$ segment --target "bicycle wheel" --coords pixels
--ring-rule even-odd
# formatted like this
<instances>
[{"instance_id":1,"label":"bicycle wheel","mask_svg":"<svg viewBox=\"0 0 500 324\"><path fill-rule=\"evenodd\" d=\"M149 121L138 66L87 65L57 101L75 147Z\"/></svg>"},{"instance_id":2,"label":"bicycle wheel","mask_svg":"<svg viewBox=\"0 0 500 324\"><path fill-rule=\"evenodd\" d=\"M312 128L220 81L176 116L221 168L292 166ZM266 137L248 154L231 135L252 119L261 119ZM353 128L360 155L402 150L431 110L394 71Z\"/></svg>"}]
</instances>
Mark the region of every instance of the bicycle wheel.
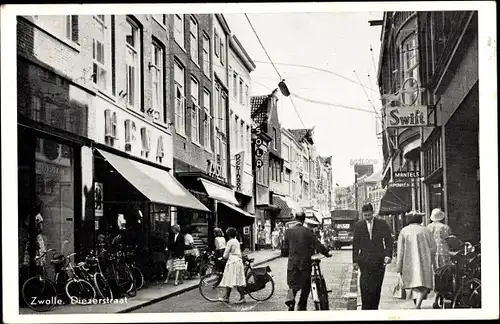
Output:
<instances>
[{"instance_id":1,"label":"bicycle wheel","mask_svg":"<svg viewBox=\"0 0 500 324\"><path fill-rule=\"evenodd\" d=\"M215 264L212 262L208 262L210 263L206 263L201 266L199 271L200 273L200 277L202 277L208 274L215 272Z\"/></svg>"},{"instance_id":2,"label":"bicycle wheel","mask_svg":"<svg viewBox=\"0 0 500 324\"><path fill-rule=\"evenodd\" d=\"M132 272L135 283L136 289L139 290L143 287L144 283L144 277L142 272L138 267L134 266L133 266L131 267L130 268L131 272Z\"/></svg>"},{"instance_id":3,"label":"bicycle wheel","mask_svg":"<svg viewBox=\"0 0 500 324\"><path fill-rule=\"evenodd\" d=\"M222 279L223 275L221 272L213 272L207 274L200 279L199 288L200 294L208 301L213 302L217 301L222 297L224 290L223 288L219 287L219 285Z\"/></svg>"},{"instance_id":4,"label":"bicycle wheel","mask_svg":"<svg viewBox=\"0 0 500 324\"><path fill-rule=\"evenodd\" d=\"M83 305L91 303L96 297L96 292L93 286L87 281L80 279L70 279L67 283L65 289L66 293L70 300L72 304L78 304Z\"/></svg>"},{"instance_id":5,"label":"bicycle wheel","mask_svg":"<svg viewBox=\"0 0 500 324\"><path fill-rule=\"evenodd\" d=\"M452 308L481 308L481 283L478 279L472 278L474 279L470 279L463 283L454 299L452 304Z\"/></svg>"},{"instance_id":6,"label":"bicycle wheel","mask_svg":"<svg viewBox=\"0 0 500 324\"><path fill-rule=\"evenodd\" d=\"M113 293L111 288L107 280L102 273L98 272L94 274L93 279L93 280L96 290L100 297L107 299L105 298L113 299Z\"/></svg>"},{"instance_id":7,"label":"bicycle wheel","mask_svg":"<svg viewBox=\"0 0 500 324\"><path fill-rule=\"evenodd\" d=\"M319 302L319 306L320 310L329 310L328 292L327 291L326 283L323 277L319 280L318 292Z\"/></svg>"},{"instance_id":8,"label":"bicycle wheel","mask_svg":"<svg viewBox=\"0 0 500 324\"><path fill-rule=\"evenodd\" d=\"M117 269L117 283L121 290L123 292L130 297L135 297L137 293L137 290L135 282L133 275L128 266L124 265L126 266L119 266Z\"/></svg>"},{"instance_id":9,"label":"bicycle wheel","mask_svg":"<svg viewBox=\"0 0 500 324\"><path fill-rule=\"evenodd\" d=\"M248 294L253 300L258 301L265 301L269 299L273 296L275 289L275 285L274 281L271 276L270 277L267 273L266 277L267 283L266 281L265 287L257 291L252 292L248 292Z\"/></svg>"},{"instance_id":10,"label":"bicycle wheel","mask_svg":"<svg viewBox=\"0 0 500 324\"><path fill-rule=\"evenodd\" d=\"M57 292L55 287L51 281L46 278L38 276L29 278L23 285L21 290L24 303L31 309L38 312L45 312L50 310L56 305L57 301Z\"/></svg>"}]
</instances>

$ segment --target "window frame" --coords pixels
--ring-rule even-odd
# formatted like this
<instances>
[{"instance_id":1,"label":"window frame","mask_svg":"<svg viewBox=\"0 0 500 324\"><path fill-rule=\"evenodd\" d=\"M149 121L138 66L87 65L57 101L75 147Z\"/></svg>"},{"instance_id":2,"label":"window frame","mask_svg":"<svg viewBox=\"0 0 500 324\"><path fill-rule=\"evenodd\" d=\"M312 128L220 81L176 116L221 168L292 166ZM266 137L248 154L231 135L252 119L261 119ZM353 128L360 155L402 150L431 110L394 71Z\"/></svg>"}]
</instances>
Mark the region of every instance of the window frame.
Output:
<instances>
[{"instance_id":1,"label":"window frame","mask_svg":"<svg viewBox=\"0 0 500 324\"><path fill-rule=\"evenodd\" d=\"M160 15L162 16L161 20L159 20L157 16L160 16L157 14L152 14L153 21L154 19L162 28L167 29L167 25L168 21L167 20L167 15L165 14Z\"/></svg>"},{"instance_id":2,"label":"window frame","mask_svg":"<svg viewBox=\"0 0 500 324\"><path fill-rule=\"evenodd\" d=\"M126 70L127 98L126 100L127 104L127 108L137 111L142 111L143 107L141 105L141 84L142 80L141 75L141 57L140 36L141 28L131 19L127 16L126 22L131 28L133 32L133 39L134 45L129 44L125 36L126 58L125 62L126 66ZM133 98L132 96L133 103L130 103L130 94L129 63L129 53L133 53L132 54L131 58L134 64L133 87Z\"/></svg>"},{"instance_id":3,"label":"window frame","mask_svg":"<svg viewBox=\"0 0 500 324\"><path fill-rule=\"evenodd\" d=\"M163 46L157 41L153 39L151 46L152 50L152 59L149 68L151 74L152 90L152 108L158 110L158 119L154 118L155 122L157 120L163 123L166 119L164 115L165 113L164 89L165 79L164 67L165 57L165 51ZM155 107L154 93L153 89L154 79L158 79L157 98L156 103L157 107ZM156 57L157 52L154 50L158 50L160 57ZM155 71L157 76L153 78ZM155 58L159 62L157 63L155 62Z\"/></svg>"},{"instance_id":4,"label":"window frame","mask_svg":"<svg viewBox=\"0 0 500 324\"><path fill-rule=\"evenodd\" d=\"M174 59L174 105L174 124L176 131L176 133L182 136L186 137L186 111L185 107L186 93L185 67L181 63ZM180 84L176 78L176 74L175 72L176 66L179 67L182 77L183 84ZM181 95L179 98L176 93L180 93ZM177 106L180 105L180 107Z\"/></svg>"},{"instance_id":5,"label":"window frame","mask_svg":"<svg viewBox=\"0 0 500 324\"><path fill-rule=\"evenodd\" d=\"M244 81L240 76L239 81L239 103L240 105L244 105L244 98L243 93L244 86L245 82Z\"/></svg>"},{"instance_id":6,"label":"window frame","mask_svg":"<svg viewBox=\"0 0 500 324\"><path fill-rule=\"evenodd\" d=\"M205 113L204 124L203 122L204 128L204 148L210 152L214 151L213 150L212 143L212 127L213 117L211 114L211 94L208 89L204 88L203 91L203 108Z\"/></svg>"},{"instance_id":7,"label":"window frame","mask_svg":"<svg viewBox=\"0 0 500 324\"><path fill-rule=\"evenodd\" d=\"M206 76L210 77L211 72L210 55L210 38L204 31L203 33L202 54L203 66L203 70ZM207 44L208 48L204 49L206 44ZM205 56L206 54L206 58L205 60Z\"/></svg>"},{"instance_id":8,"label":"window frame","mask_svg":"<svg viewBox=\"0 0 500 324\"><path fill-rule=\"evenodd\" d=\"M199 36L199 24L195 17L191 15L190 18L190 26L189 30L190 38L190 54L189 52L192 61L199 67ZM196 26L196 35L193 34L193 26ZM196 46L193 46L193 37L194 39L194 45Z\"/></svg>"},{"instance_id":9,"label":"window frame","mask_svg":"<svg viewBox=\"0 0 500 324\"><path fill-rule=\"evenodd\" d=\"M403 78L402 82L405 82L406 79L411 77L417 80L417 87L420 83L420 77L418 68L420 64L419 59L418 42L418 38L416 32L413 32L403 40L401 44L401 57L400 64L401 74ZM411 96L415 94L418 95L419 91L414 92L416 93L410 94L402 94L405 96ZM411 102L415 101L411 98L404 101L406 102ZM415 63L409 67L409 62L412 62L414 60ZM408 45L411 46L412 42L414 46L408 50ZM413 54L410 58L408 52L413 52ZM416 105L420 98L417 98Z\"/></svg>"},{"instance_id":10,"label":"window frame","mask_svg":"<svg viewBox=\"0 0 500 324\"><path fill-rule=\"evenodd\" d=\"M190 95L192 106L191 111L191 141L199 145L200 143L200 118L199 95L199 88L200 84L198 80L193 76L191 76L190 81ZM195 92L196 97L193 96L193 90L196 86L196 94ZM192 134L195 132L197 134Z\"/></svg>"},{"instance_id":11,"label":"window frame","mask_svg":"<svg viewBox=\"0 0 500 324\"><path fill-rule=\"evenodd\" d=\"M113 55L112 42L112 30L111 25L112 21L111 16L103 15L94 15L94 19L98 25L99 24L102 29L102 37L98 41L95 36L98 33L94 33L94 37L92 37L92 42L93 46L92 51L92 81L94 88L99 89L97 90L111 96L113 85L112 74L112 59ZM97 42L100 43L103 52L101 56L104 62L100 62L97 57ZM100 83L99 71L105 71L104 81L104 85ZM93 68L95 64L96 69Z\"/></svg>"},{"instance_id":12,"label":"window frame","mask_svg":"<svg viewBox=\"0 0 500 324\"><path fill-rule=\"evenodd\" d=\"M79 45L79 20L78 15L65 15L65 39L75 44ZM76 26L74 25L74 21L76 18Z\"/></svg>"},{"instance_id":13,"label":"window frame","mask_svg":"<svg viewBox=\"0 0 500 324\"><path fill-rule=\"evenodd\" d=\"M174 40L184 51L185 49L185 19L184 14L174 14L174 28L173 26L174 32ZM180 19L180 23L181 25L182 26L177 26L177 24ZM181 27L179 31L178 27Z\"/></svg>"},{"instance_id":14,"label":"window frame","mask_svg":"<svg viewBox=\"0 0 500 324\"><path fill-rule=\"evenodd\" d=\"M217 31L218 30L214 29L214 52L215 56L219 58L220 44L220 36Z\"/></svg>"}]
</instances>

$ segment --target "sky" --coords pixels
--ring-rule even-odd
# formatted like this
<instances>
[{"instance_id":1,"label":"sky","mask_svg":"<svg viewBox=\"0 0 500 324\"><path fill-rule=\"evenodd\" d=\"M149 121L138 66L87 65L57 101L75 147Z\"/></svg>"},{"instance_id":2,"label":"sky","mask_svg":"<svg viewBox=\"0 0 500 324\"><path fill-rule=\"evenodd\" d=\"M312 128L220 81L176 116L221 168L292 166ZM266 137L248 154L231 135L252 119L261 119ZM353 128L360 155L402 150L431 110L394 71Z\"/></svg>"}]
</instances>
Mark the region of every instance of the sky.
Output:
<instances>
[{"instance_id":1,"label":"sky","mask_svg":"<svg viewBox=\"0 0 500 324\"><path fill-rule=\"evenodd\" d=\"M381 26L370 26L368 21L382 19L383 12L324 12L320 13L249 13L248 16L276 68L286 83L291 93L303 98L366 110L367 112L308 102L296 97L285 97L281 95L278 104L279 119L283 127L291 129L315 127L314 136L317 152L323 156L332 156L333 181L343 187L354 183L354 173L351 159L362 159L379 160L374 169L379 170L382 166L381 147L377 144L375 109L380 110L380 95L377 90L376 80L380 43ZM237 37L258 67L252 73L252 95L268 94L277 87L280 78L267 57L244 14L226 13L225 17L233 34ZM334 72L329 73L303 67L289 66L290 64L309 66ZM363 88L358 81L367 87ZM297 112L292 104L293 99Z\"/></svg>"}]
</instances>

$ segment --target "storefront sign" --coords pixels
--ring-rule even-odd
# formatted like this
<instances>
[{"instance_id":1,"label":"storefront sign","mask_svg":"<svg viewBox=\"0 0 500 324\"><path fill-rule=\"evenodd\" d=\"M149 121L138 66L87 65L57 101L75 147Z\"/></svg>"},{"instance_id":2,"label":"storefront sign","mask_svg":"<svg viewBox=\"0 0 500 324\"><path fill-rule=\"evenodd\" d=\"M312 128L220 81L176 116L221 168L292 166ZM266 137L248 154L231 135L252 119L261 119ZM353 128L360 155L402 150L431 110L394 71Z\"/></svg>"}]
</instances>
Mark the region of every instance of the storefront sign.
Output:
<instances>
[{"instance_id":1,"label":"storefront sign","mask_svg":"<svg viewBox=\"0 0 500 324\"><path fill-rule=\"evenodd\" d=\"M416 178L420 178L421 176L419 171L398 171L394 172L394 178L397 179Z\"/></svg>"},{"instance_id":2,"label":"storefront sign","mask_svg":"<svg viewBox=\"0 0 500 324\"><path fill-rule=\"evenodd\" d=\"M398 106L394 107L386 107L386 123L387 127L419 127L428 125L428 115L427 106Z\"/></svg>"},{"instance_id":3,"label":"storefront sign","mask_svg":"<svg viewBox=\"0 0 500 324\"><path fill-rule=\"evenodd\" d=\"M98 183L96 182L94 186L95 188L95 216L98 217L103 216L103 201L102 203L103 197L103 185L102 183Z\"/></svg>"},{"instance_id":4,"label":"storefront sign","mask_svg":"<svg viewBox=\"0 0 500 324\"><path fill-rule=\"evenodd\" d=\"M397 182L393 182L388 184L389 187L409 188L411 186L409 182L405 181L399 181Z\"/></svg>"},{"instance_id":5,"label":"storefront sign","mask_svg":"<svg viewBox=\"0 0 500 324\"><path fill-rule=\"evenodd\" d=\"M236 191L242 192L243 168L244 170L244 151L241 151L241 152L235 155L236 181Z\"/></svg>"},{"instance_id":6,"label":"storefront sign","mask_svg":"<svg viewBox=\"0 0 500 324\"><path fill-rule=\"evenodd\" d=\"M377 164L380 162L376 159L352 159L350 160L350 164L351 166L358 165L366 165Z\"/></svg>"},{"instance_id":7,"label":"storefront sign","mask_svg":"<svg viewBox=\"0 0 500 324\"><path fill-rule=\"evenodd\" d=\"M208 160L207 163L207 174L212 177L223 180L225 180L225 179L222 174L222 168L220 164L215 164L212 160Z\"/></svg>"}]
</instances>

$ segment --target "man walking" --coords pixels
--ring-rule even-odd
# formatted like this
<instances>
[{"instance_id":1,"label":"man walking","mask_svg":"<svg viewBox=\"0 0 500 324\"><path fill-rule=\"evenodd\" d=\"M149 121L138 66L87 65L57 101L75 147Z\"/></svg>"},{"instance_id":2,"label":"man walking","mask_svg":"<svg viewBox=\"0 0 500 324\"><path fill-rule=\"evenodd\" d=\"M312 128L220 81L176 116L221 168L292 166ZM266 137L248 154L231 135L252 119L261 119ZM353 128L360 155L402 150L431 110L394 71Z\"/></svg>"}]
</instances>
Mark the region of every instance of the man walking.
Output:
<instances>
[{"instance_id":1,"label":"man walking","mask_svg":"<svg viewBox=\"0 0 500 324\"><path fill-rule=\"evenodd\" d=\"M382 284L385 272L385 266L391 262L393 245L393 241L389 227L385 221L373 217L373 206L370 204L365 204L362 208L363 219L356 224L354 229L353 250L353 265L355 270L361 270L360 281L362 304L362 310L369 310L378 309L380 298Z\"/></svg>"},{"instance_id":2,"label":"man walking","mask_svg":"<svg viewBox=\"0 0 500 324\"><path fill-rule=\"evenodd\" d=\"M295 310L295 296L300 289L301 293L298 304L298 311L305 311L307 308L307 302L311 287L311 277L312 265L311 258L315 253L316 250L327 257L331 256L327 248L320 243L311 230L303 226L305 219L305 212L300 212L296 214L295 219L298 223L294 226L286 230L283 244L283 256L288 257L287 278L287 283L289 287L288 294L285 303L288 307L289 312Z\"/></svg>"}]
</instances>

